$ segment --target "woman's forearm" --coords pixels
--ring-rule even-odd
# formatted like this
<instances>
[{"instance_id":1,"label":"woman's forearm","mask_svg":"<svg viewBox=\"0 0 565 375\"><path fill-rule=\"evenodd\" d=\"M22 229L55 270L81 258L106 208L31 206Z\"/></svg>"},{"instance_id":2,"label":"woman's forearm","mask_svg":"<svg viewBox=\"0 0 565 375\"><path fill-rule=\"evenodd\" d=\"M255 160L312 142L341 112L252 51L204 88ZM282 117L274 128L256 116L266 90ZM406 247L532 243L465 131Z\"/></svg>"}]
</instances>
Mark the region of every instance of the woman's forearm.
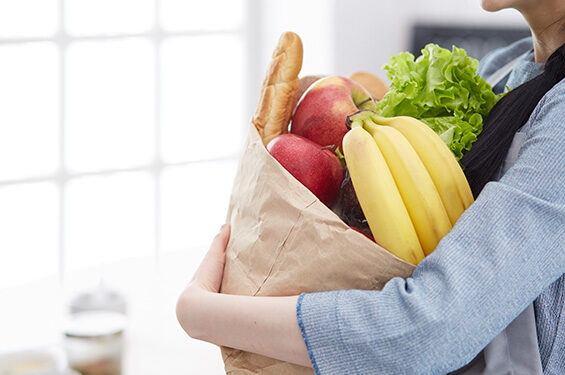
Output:
<instances>
[{"instance_id":1,"label":"woman's forearm","mask_svg":"<svg viewBox=\"0 0 565 375\"><path fill-rule=\"evenodd\" d=\"M177 314L182 327L191 337L219 345L256 353L270 357L304 366L311 366L307 350L301 335L296 316L296 310L297 296L281 297L257 297L220 294L199 290L192 290L190 285L180 298L177 308Z\"/></svg>"},{"instance_id":2,"label":"woman's forearm","mask_svg":"<svg viewBox=\"0 0 565 375\"><path fill-rule=\"evenodd\" d=\"M308 354L297 321L296 312L297 296L281 297L258 297L218 294L222 281L225 258L224 253L229 239L230 227L224 224L211 244L210 248L188 286L181 295L177 304L177 317L182 327L191 337L219 345L251 352L304 366L311 366Z\"/></svg>"}]
</instances>

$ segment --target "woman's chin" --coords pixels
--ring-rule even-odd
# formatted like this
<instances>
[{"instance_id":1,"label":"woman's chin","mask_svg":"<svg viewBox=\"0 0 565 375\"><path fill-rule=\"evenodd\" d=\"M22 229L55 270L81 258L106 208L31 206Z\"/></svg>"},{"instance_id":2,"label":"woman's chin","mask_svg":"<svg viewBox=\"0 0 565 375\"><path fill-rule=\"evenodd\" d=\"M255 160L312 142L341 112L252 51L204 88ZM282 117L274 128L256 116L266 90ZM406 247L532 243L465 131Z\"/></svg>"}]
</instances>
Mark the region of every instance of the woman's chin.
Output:
<instances>
[{"instance_id":1,"label":"woman's chin","mask_svg":"<svg viewBox=\"0 0 565 375\"><path fill-rule=\"evenodd\" d=\"M495 0L482 0L481 3L482 8L486 11L490 12L494 12L500 9L495 6L497 1Z\"/></svg>"},{"instance_id":2,"label":"woman's chin","mask_svg":"<svg viewBox=\"0 0 565 375\"><path fill-rule=\"evenodd\" d=\"M503 9L513 8L517 8L522 7L529 3L534 3L538 0L481 0L481 7L488 12L496 12Z\"/></svg>"},{"instance_id":3,"label":"woman's chin","mask_svg":"<svg viewBox=\"0 0 565 375\"><path fill-rule=\"evenodd\" d=\"M481 3L482 8L486 11L491 12L495 12L504 9L508 8L512 8L517 5L519 1L515 0L482 0Z\"/></svg>"}]
</instances>

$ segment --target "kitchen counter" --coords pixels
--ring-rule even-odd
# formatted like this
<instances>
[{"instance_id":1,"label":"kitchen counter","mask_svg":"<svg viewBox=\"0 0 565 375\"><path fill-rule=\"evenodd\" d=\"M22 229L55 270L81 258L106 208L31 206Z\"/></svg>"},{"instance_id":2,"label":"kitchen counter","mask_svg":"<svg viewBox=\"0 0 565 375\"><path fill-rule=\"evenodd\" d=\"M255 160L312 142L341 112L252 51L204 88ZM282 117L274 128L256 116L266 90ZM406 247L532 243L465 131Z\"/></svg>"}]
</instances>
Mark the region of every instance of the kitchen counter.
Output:
<instances>
[{"instance_id":1,"label":"kitchen counter","mask_svg":"<svg viewBox=\"0 0 565 375\"><path fill-rule=\"evenodd\" d=\"M191 339L183 332L176 319L175 312L175 305L177 297L193 273L201 254L190 255L189 251L161 255L157 263L153 258L132 259L103 267L105 280L111 285L118 285L120 290L126 294L128 301L128 327L126 331L126 340L123 375L163 374L172 375L208 374L206 375L224 374L220 351L216 346ZM85 286L91 286L100 273L96 270L80 270L66 276L63 287L57 278L45 279L23 286L0 289L0 299L2 306L0 313L0 354L14 351L41 348L53 348L63 353L62 338L61 334L65 320L67 298L74 292Z\"/></svg>"}]
</instances>

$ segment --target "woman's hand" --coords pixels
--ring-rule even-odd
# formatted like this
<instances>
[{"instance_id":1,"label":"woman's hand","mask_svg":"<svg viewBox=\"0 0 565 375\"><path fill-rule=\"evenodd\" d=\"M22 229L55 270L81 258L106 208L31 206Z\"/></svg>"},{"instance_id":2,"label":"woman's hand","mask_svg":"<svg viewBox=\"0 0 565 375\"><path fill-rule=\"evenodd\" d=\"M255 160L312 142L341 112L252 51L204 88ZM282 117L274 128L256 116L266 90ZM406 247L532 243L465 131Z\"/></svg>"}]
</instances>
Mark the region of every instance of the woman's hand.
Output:
<instances>
[{"instance_id":1,"label":"woman's hand","mask_svg":"<svg viewBox=\"0 0 565 375\"><path fill-rule=\"evenodd\" d=\"M229 225L224 225L214 239L207 253L188 286L181 295L177 304L177 317L184 330L193 338L228 347L252 352L304 366L312 366L296 319L296 310L297 296L273 297L240 296L218 293L222 282L225 259L225 252L230 234Z\"/></svg>"},{"instance_id":2,"label":"woman's hand","mask_svg":"<svg viewBox=\"0 0 565 375\"><path fill-rule=\"evenodd\" d=\"M225 251L229 240L230 232L230 228L228 224L224 224L220 229L219 233L215 236L209 249L204 258L187 287L181 295L177 304L177 317L183 328L189 336L199 339L203 339L201 319L205 313L202 308L208 295L218 293L222 282L225 259Z\"/></svg>"},{"instance_id":3,"label":"woman's hand","mask_svg":"<svg viewBox=\"0 0 565 375\"><path fill-rule=\"evenodd\" d=\"M220 288L223 276L223 272L225 263L225 252L230 236L230 228L228 224L224 224L220 229L220 232L215 236L207 253L192 279L189 286L200 290L214 293L218 293Z\"/></svg>"}]
</instances>

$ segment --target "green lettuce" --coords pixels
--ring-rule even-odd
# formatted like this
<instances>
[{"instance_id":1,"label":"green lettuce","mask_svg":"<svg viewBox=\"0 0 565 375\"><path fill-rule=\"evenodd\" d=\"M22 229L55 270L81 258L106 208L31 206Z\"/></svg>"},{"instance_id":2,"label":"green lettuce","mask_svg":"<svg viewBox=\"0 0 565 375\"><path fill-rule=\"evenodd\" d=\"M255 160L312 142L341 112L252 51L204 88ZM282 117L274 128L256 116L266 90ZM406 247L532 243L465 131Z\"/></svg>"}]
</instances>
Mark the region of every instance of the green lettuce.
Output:
<instances>
[{"instance_id":1,"label":"green lettuce","mask_svg":"<svg viewBox=\"0 0 565 375\"><path fill-rule=\"evenodd\" d=\"M500 96L494 94L490 85L477 74L478 61L466 55L465 50L453 46L452 52L435 44L428 44L417 59L410 53L404 52L392 57L384 67L391 82L391 89L377 105L377 113L383 117L408 116L420 119L433 129L451 149L457 159L461 158L465 150L469 150L482 130L484 120Z\"/></svg>"}]
</instances>

